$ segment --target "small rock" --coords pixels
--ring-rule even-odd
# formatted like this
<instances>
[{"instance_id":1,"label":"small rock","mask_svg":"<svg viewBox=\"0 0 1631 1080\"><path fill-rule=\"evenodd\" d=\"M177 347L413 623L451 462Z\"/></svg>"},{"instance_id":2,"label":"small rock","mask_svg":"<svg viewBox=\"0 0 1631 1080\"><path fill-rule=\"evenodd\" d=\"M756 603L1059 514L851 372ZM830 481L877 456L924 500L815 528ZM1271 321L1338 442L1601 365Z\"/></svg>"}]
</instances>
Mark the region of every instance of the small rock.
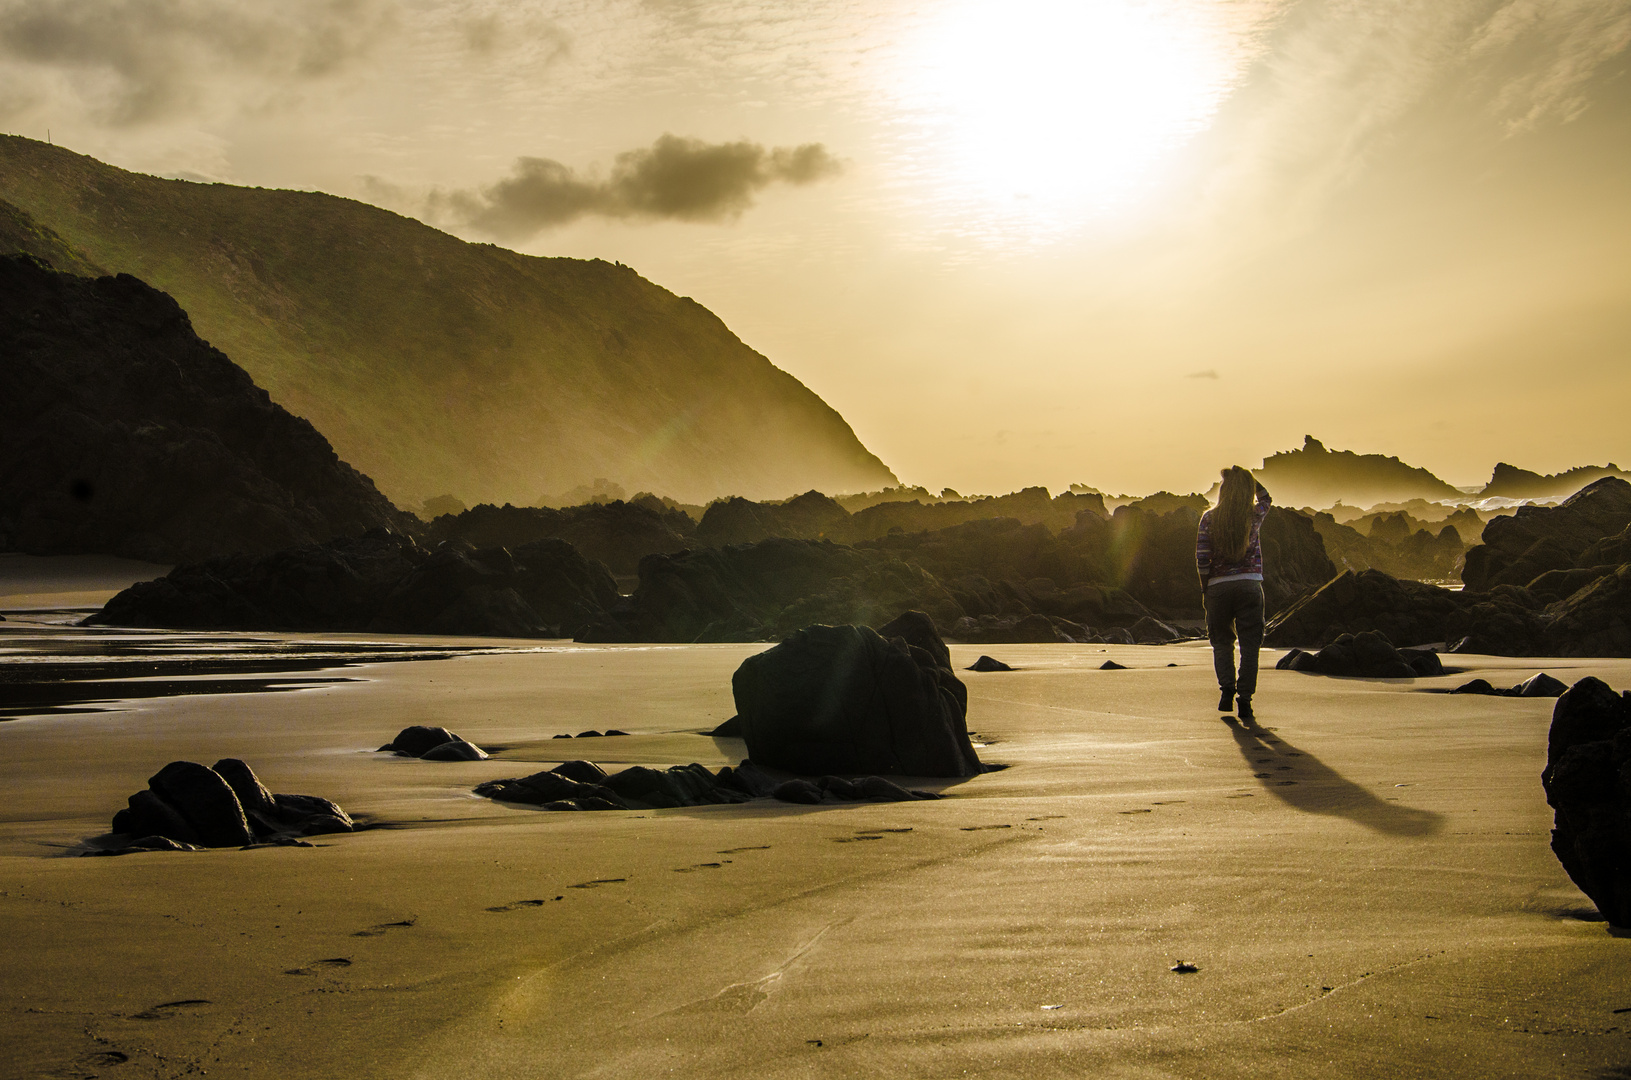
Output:
<instances>
[{"instance_id":1,"label":"small rock","mask_svg":"<svg viewBox=\"0 0 1631 1080\"><path fill-rule=\"evenodd\" d=\"M474 761L485 760L490 756L479 747L462 739L454 739L433 748L420 755L421 760L436 761Z\"/></svg>"},{"instance_id":2,"label":"small rock","mask_svg":"<svg viewBox=\"0 0 1631 1080\"><path fill-rule=\"evenodd\" d=\"M1112 660L1107 660L1100 666L1100 670L1127 670L1126 666L1118 663Z\"/></svg>"},{"instance_id":3,"label":"small rock","mask_svg":"<svg viewBox=\"0 0 1631 1080\"><path fill-rule=\"evenodd\" d=\"M1005 663L986 655L982 655L965 670L985 672L1011 671L1016 670Z\"/></svg>"}]
</instances>

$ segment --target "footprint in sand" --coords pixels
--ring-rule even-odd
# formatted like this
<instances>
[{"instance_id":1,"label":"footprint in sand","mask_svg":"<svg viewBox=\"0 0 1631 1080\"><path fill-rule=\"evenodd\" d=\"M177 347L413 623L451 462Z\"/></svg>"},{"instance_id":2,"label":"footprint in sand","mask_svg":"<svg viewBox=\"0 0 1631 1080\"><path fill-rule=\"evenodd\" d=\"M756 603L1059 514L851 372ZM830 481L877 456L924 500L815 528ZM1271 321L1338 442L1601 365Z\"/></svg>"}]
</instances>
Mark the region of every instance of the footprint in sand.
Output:
<instances>
[{"instance_id":1,"label":"footprint in sand","mask_svg":"<svg viewBox=\"0 0 1631 1080\"><path fill-rule=\"evenodd\" d=\"M109 1067L126 1063L130 1060L128 1055L119 1051L102 1051L87 1055L79 1060L80 1064L88 1068Z\"/></svg>"},{"instance_id":2,"label":"footprint in sand","mask_svg":"<svg viewBox=\"0 0 1631 1080\"><path fill-rule=\"evenodd\" d=\"M575 884L569 887L577 889L589 889L596 888L602 885L625 882L626 878L612 878L610 879L596 879L591 881Z\"/></svg>"},{"instance_id":3,"label":"footprint in sand","mask_svg":"<svg viewBox=\"0 0 1631 1080\"><path fill-rule=\"evenodd\" d=\"M1254 797L1251 793L1239 793L1237 794L1232 794L1225 797L1231 799L1247 798Z\"/></svg>"},{"instance_id":4,"label":"footprint in sand","mask_svg":"<svg viewBox=\"0 0 1631 1080\"><path fill-rule=\"evenodd\" d=\"M351 966L352 962L349 958L336 957L319 960L303 967L288 969L283 973L288 975L303 976L311 976L325 970L342 969Z\"/></svg>"},{"instance_id":5,"label":"footprint in sand","mask_svg":"<svg viewBox=\"0 0 1631 1080\"><path fill-rule=\"evenodd\" d=\"M378 924L372 927L354 932L351 936L362 937L372 937L381 936L394 929L414 927L417 919L407 919L393 922Z\"/></svg>"},{"instance_id":6,"label":"footprint in sand","mask_svg":"<svg viewBox=\"0 0 1631 1080\"><path fill-rule=\"evenodd\" d=\"M1066 816L1064 815L1043 815L1045 816L1029 817L1025 820L1029 821L1040 821L1062 819Z\"/></svg>"},{"instance_id":7,"label":"footprint in sand","mask_svg":"<svg viewBox=\"0 0 1631 1080\"><path fill-rule=\"evenodd\" d=\"M978 826L961 827L959 831L981 831L1012 828L1012 824L994 824Z\"/></svg>"},{"instance_id":8,"label":"footprint in sand","mask_svg":"<svg viewBox=\"0 0 1631 1080\"><path fill-rule=\"evenodd\" d=\"M183 1012L207 1006L213 1003L206 999L186 999L155 1005L139 1013L132 1014L130 1018L140 1020L160 1020L169 1018Z\"/></svg>"},{"instance_id":9,"label":"footprint in sand","mask_svg":"<svg viewBox=\"0 0 1631 1080\"><path fill-rule=\"evenodd\" d=\"M1153 810L1146 808L1136 809L1120 811L1119 814L1125 815L1153 813Z\"/></svg>"},{"instance_id":10,"label":"footprint in sand","mask_svg":"<svg viewBox=\"0 0 1631 1080\"><path fill-rule=\"evenodd\" d=\"M692 866L683 868L675 868L673 872L682 873L689 873L701 869L705 869L720 868L732 860L725 860L722 862L711 862L696 864Z\"/></svg>"},{"instance_id":11,"label":"footprint in sand","mask_svg":"<svg viewBox=\"0 0 1631 1080\"><path fill-rule=\"evenodd\" d=\"M848 837L836 837L830 838L833 842L842 843L848 843L860 841L881 840L883 836L875 835L860 835Z\"/></svg>"},{"instance_id":12,"label":"footprint in sand","mask_svg":"<svg viewBox=\"0 0 1631 1080\"><path fill-rule=\"evenodd\" d=\"M726 855L749 851L764 850L769 850L771 845L755 845L753 846L745 846L727 849L717 852L717 854Z\"/></svg>"},{"instance_id":13,"label":"footprint in sand","mask_svg":"<svg viewBox=\"0 0 1631 1080\"><path fill-rule=\"evenodd\" d=\"M486 911L494 913L504 913L525 908L533 908L542 906L552 901L543 899L530 899L526 900L520 900L504 905L488 907ZM558 895L553 898L553 902L564 900L564 895Z\"/></svg>"},{"instance_id":14,"label":"footprint in sand","mask_svg":"<svg viewBox=\"0 0 1631 1080\"><path fill-rule=\"evenodd\" d=\"M1261 773L1253 773L1254 778L1264 779L1269 778L1273 775L1270 773L1263 772Z\"/></svg>"}]
</instances>

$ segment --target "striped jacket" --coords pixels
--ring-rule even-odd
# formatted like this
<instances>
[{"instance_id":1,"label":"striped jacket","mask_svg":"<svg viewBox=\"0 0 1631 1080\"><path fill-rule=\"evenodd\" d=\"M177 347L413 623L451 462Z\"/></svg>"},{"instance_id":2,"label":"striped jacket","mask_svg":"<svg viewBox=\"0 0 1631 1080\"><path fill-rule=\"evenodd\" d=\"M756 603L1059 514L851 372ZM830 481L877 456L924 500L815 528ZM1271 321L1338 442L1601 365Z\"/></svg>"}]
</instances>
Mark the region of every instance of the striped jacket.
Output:
<instances>
[{"instance_id":1,"label":"striped jacket","mask_svg":"<svg viewBox=\"0 0 1631 1080\"><path fill-rule=\"evenodd\" d=\"M1263 564L1260 531L1271 503L1269 492L1259 484L1250 526L1249 540L1244 555L1237 561L1219 561L1214 565L1210 539L1211 509L1202 515L1197 536L1196 559L1198 572L1203 582L1242 578L1262 580Z\"/></svg>"}]
</instances>

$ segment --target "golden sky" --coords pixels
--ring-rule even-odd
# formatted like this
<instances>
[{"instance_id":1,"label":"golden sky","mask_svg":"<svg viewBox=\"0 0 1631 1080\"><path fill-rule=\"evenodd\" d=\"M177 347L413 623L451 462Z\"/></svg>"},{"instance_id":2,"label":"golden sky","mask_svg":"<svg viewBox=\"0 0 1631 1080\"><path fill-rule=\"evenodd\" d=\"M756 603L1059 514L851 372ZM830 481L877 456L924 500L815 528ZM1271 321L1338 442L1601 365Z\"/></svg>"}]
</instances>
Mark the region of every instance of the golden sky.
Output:
<instances>
[{"instance_id":1,"label":"golden sky","mask_svg":"<svg viewBox=\"0 0 1631 1080\"><path fill-rule=\"evenodd\" d=\"M146 172L348 194L528 253L614 259L714 310L747 342L824 396L904 481L971 492L1085 482L1110 491L1205 490L1222 464L1256 462L1313 434L1332 447L1395 454L1461 485L1483 482L1497 459L1542 471L1631 458L1631 0L1072 0L813 0L809 2L394 0L0 0L0 126Z\"/></svg>"}]
</instances>

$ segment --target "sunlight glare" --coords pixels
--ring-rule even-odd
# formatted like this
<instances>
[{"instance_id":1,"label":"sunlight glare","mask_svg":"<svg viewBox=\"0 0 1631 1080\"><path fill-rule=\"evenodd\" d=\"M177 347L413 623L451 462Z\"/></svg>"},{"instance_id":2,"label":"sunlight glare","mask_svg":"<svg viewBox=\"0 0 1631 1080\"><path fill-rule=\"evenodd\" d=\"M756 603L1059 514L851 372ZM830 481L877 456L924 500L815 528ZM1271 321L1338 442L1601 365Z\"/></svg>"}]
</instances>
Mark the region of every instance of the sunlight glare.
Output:
<instances>
[{"instance_id":1,"label":"sunlight glare","mask_svg":"<svg viewBox=\"0 0 1631 1080\"><path fill-rule=\"evenodd\" d=\"M1200 5L1182 0L960 0L931 20L907 49L897 91L910 150L902 170L938 193L933 199L966 224L965 231L1038 234L1069 228L1127 204L1167 155L1205 128L1238 78L1242 63L1228 33Z\"/></svg>"}]
</instances>

